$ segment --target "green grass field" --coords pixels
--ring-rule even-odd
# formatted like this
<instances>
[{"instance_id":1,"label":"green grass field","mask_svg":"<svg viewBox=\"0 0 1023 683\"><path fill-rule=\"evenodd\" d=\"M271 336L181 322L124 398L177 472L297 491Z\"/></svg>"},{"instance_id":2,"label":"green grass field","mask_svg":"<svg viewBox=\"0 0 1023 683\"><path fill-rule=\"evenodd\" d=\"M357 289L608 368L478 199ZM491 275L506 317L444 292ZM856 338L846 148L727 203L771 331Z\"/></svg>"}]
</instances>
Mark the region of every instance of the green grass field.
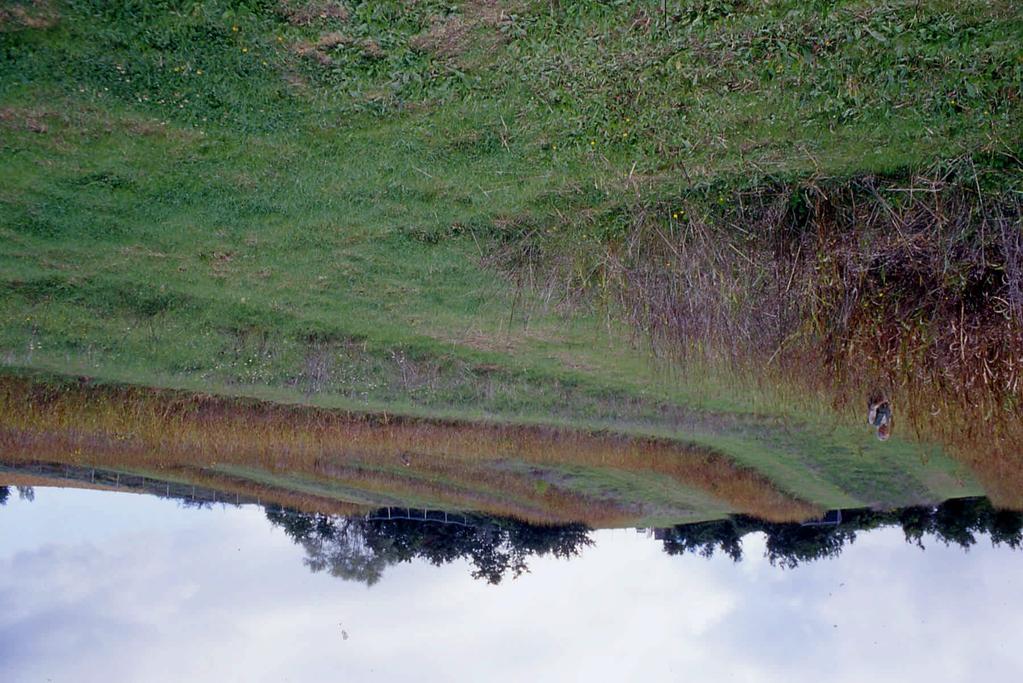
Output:
<instances>
[{"instance_id":1,"label":"green grass field","mask_svg":"<svg viewBox=\"0 0 1023 683\"><path fill-rule=\"evenodd\" d=\"M537 272L499 267L501 250L540 234L596 289L586 251L627 231L626 205L670 203L697 194L709 205L733 201L734 192L761 184L903 172L958 156L1014 157L1020 151L1023 78L1023 17L1014 2L726 2L637 2L237 1L32 1L0 4L0 362L11 372L39 372L322 406L602 427L673 436L717 448L818 503L884 503L978 492L970 476L928 444L872 441L872 433L849 426L862 417L786 405L712 375L692 378L653 361L649 342L593 300Z\"/></svg>"}]
</instances>

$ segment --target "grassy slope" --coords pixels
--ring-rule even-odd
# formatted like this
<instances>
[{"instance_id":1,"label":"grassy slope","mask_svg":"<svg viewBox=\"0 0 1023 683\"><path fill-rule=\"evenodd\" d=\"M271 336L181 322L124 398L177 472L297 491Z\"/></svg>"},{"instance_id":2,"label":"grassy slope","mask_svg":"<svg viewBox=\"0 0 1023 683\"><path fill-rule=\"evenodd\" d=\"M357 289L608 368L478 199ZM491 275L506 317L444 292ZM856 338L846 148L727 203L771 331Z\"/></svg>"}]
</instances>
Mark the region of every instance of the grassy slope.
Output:
<instances>
[{"instance_id":1,"label":"grassy slope","mask_svg":"<svg viewBox=\"0 0 1023 683\"><path fill-rule=\"evenodd\" d=\"M269 3L111 3L79 1L51 5L55 26L25 29L6 19L0 63L0 349L4 364L123 381L341 406L597 424L612 422L643 431L678 432L722 449L825 505L894 500L902 489L945 495L976 490L939 473L953 467L936 455L922 472L917 448L900 442L880 451L867 434L797 420L798 439L781 433L761 414L785 411L734 391L663 378L625 333L595 314L559 312L483 266L481 255L526 230L556 230L564 214L588 212L598 218L567 242L603 239L621 228L611 208L635 193L671 198L696 178L724 188L776 178L891 171L962 153L1019 148L1022 21L1011 3L672 3L670 28L658 29L657 3L568 3L552 14L549 3L510 3L504 16L485 3L463 3L451 17L448 3L347 2L348 18L293 26ZM322 51L330 65L295 48L336 30L346 41ZM424 31L442 37L440 52L409 47ZM702 411L694 423L664 405ZM747 415L736 423L714 413Z\"/></svg>"}]
</instances>

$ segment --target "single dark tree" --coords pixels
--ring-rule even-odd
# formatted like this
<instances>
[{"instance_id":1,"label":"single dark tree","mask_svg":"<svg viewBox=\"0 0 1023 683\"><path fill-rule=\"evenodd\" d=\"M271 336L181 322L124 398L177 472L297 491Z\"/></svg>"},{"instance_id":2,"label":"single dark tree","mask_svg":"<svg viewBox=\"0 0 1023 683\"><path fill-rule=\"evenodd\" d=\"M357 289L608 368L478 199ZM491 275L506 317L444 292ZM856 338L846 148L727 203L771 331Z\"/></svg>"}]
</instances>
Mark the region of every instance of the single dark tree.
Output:
<instances>
[{"instance_id":1,"label":"single dark tree","mask_svg":"<svg viewBox=\"0 0 1023 683\"><path fill-rule=\"evenodd\" d=\"M549 554L559 557L572 557L591 542L587 528L581 525L540 526L509 519L473 516L468 524L455 524L426 520L346 518L304 513L285 509L268 509L266 513L269 520L305 549L307 566L314 572L326 571L340 578L359 581L372 585L378 581L387 566L420 558L438 566L460 559L467 559L473 566L472 577L496 584L509 575L516 577L528 570L527 557Z\"/></svg>"},{"instance_id":2,"label":"single dark tree","mask_svg":"<svg viewBox=\"0 0 1023 683\"><path fill-rule=\"evenodd\" d=\"M707 558L712 557L716 551L720 551L737 563L742 559L741 537L746 532L741 529L735 518L678 526L663 532L663 549L670 555L683 555L689 553L695 553Z\"/></svg>"}]
</instances>

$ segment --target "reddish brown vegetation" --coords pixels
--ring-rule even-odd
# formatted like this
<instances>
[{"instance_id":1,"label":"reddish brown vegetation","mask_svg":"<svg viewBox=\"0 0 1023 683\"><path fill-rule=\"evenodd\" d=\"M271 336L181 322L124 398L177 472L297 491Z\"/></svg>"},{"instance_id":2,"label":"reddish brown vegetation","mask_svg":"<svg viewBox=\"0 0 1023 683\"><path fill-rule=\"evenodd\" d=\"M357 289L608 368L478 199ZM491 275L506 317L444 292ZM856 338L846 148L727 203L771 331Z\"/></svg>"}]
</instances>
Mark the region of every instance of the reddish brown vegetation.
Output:
<instances>
[{"instance_id":1,"label":"reddish brown vegetation","mask_svg":"<svg viewBox=\"0 0 1023 683\"><path fill-rule=\"evenodd\" d=\"M818 510L781 492L762 476L714 453L666 441L630 438L613 434L580 432L551 427L484 424L347 413L136 389L34 384L26 380L8 378L0 381L0 453L5 457L151 469L183 468L196 469L232 465L344 484L397 500L426 498L456 508L508 515L536 521L583 521L597 526L622 523L638 514L641 502L584 495L542 477L543 469L569 465L655 473L675 479L681 485L701 489L738 510L772 520L788 521L812 517ZM531 463L537 471L515 467L516 463Z\"/></svg>"}]
</instances>

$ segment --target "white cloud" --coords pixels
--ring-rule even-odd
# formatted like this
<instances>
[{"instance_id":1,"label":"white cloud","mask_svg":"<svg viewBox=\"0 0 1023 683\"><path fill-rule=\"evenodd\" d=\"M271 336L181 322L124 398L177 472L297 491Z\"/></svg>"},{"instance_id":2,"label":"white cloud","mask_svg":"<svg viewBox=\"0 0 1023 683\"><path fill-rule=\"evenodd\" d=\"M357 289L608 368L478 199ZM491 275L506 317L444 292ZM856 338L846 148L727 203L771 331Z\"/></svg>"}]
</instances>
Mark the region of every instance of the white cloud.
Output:
<instances>
[{"instance_id":1,"label":"white cloud","mask_svg":"<svg viewBox=\"0 0 1023 683\"><path fill-rule=\"evenodd\" d=\"M198 511L178 508L171 502L133 496L39 489L35 503L13 501L0 511L0 670L5 680L143 681L216 680L236 681L327 680L545 681L659 680L780 682L881 681L1014 681L1023 667L1023 652L1010 640L1023 631L1023 596L1018 589L1019 552L980 544L969 553L936 545L923 552L905 543L898 529L864 534L837 559L781 571L763 559L763 537L747 537L742 564L723 557L667 556L653 539L628 531L599 532L595 544L576 559L532 558L529 574L494 587L472 579L465 562L438 567L419 562L391 567L373 588L309 572L302 564L303 553L254 508Z\"/></svg>"}]
</instances>

